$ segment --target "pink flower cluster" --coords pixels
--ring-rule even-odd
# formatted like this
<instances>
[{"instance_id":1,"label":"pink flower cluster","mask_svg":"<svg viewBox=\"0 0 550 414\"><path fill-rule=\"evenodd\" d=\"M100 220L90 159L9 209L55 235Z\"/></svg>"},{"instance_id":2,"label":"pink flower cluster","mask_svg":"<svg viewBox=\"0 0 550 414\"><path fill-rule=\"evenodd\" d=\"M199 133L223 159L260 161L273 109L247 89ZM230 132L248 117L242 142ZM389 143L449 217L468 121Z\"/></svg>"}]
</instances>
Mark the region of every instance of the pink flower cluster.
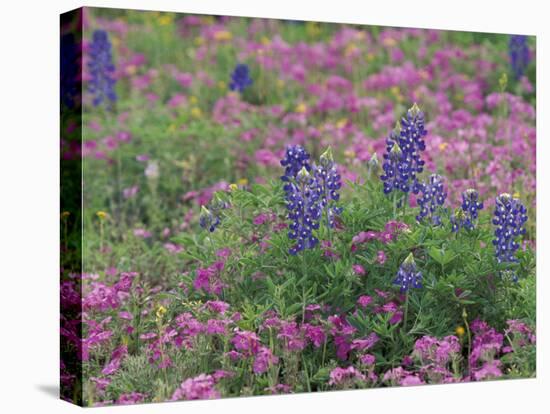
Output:
<instances>
[{"instance_id":1,"label":"pink flower cluster","mask_svg":"<svg viewBox=\"0 0 550 414\"><path fill-rule=\"evenodd\" d=\"M359 233L352 238L352 246L351 250L354 252L358 249L360 245L370 241L378 241L383 244L387 244L396 240L400 233L409 231L408 225L404 223L392 220L386 223L384 230L379 232L371 230L367 231L363 231Z\"/></svg>"}]
</instances>

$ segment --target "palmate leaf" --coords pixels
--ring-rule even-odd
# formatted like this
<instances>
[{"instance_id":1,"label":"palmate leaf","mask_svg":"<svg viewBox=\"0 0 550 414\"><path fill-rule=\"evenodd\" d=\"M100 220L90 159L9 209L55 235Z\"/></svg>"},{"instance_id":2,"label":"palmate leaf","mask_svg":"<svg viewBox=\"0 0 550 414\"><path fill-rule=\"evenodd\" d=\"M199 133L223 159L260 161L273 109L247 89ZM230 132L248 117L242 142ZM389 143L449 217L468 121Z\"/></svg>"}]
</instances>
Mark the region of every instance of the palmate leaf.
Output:
<instances>
[{"instance_id":1,"label":"palmate leaf","mask_svg":"<svg viewBox=\"0 0 550 414\"><path fill-rule=\"evenodd\" d=\"M438 263L443 266L447 265L449 263L457 257L457 255L451 250L447 250L436 248L434 245L434 247L429 248L428 253L432 259L433 259Z\"/></svg>"}]
</instances>

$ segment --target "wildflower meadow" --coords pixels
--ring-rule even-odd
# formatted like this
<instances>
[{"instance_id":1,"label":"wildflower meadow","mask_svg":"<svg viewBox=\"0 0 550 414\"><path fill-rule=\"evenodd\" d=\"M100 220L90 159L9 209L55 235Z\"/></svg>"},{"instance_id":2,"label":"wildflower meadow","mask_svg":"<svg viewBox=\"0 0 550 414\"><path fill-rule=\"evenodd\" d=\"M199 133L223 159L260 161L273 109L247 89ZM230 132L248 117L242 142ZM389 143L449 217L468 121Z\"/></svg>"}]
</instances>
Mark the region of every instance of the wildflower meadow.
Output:
<instances>
[{"instance_id":1,"label":"wildflower meadow","mask_svg":"<svg viewBox=\"0 0 550 414\"><path fill-rule=\"evenodd\" d=\"M80 405L93 406L527 378L536 376L536 217L535 38L526 36L106 9L82 8L61 21L61 240L61 397Z\"/></svg>"}]
</instances>

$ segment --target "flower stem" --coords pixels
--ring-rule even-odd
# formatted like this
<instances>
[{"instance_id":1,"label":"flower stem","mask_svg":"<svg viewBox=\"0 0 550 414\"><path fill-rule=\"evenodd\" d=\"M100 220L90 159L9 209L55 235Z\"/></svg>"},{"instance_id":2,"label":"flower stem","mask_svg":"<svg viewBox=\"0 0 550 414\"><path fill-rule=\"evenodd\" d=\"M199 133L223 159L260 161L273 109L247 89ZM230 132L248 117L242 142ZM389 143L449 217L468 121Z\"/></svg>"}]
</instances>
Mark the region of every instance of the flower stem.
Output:
<instances>
[{"instance_id":1,"label":"flower stem","mask_svg":"<svg viewBox=\"0 0 550 414\"><path fill-rule=\"evenodd\" d=\"M408 312L409 298L409 291L407 290L405 298L405 307L403 325L403 329L406 333L407 325Z\"/></svg>"},{"instance_id":2,"label":"flower stem","mask_svg":"<svg viewBox=\"0 0 550 414\"><path fill-rule=\"evenodd\" d=\"M397 217L397 192L398 191L394 190L393 195L393 215L394 221Z\"/></svg>"},{"instance_id":3,"label":"flower stem","mask_svg":"<svg viewBox=\"0 0 550 414\"><path fill-rule=\"evenodd\" d=\"M302 323L304 323L305 319L305 315L306 299L304 283L302 283ZM305 252L302 252L302 278L306 278L307 280L307 267L305 255Z\"/></svg>"},{"instance_id":4,"label":"flower stem","mask_svg":"<svg viewBox=\"0 0 550 414\"><path fill-rule=\"evenodd\" d=\"M100 252L103 252L103 239L104 231L103 226L103 222L100 218Z\"/></svg>"},{"instance_id":5,"label":"flower stem","mask_svg":"<svg viewBox=\"0 0 550 414\"><path fill-rule=\"evenodd\" d=\"M470 362L471 346L471 333L468 322L467 317L467 313L465 308L463 308L462 316L466 329L468 341L468 362L469 372L471 372Z\"/></svg>"}]
</instances>

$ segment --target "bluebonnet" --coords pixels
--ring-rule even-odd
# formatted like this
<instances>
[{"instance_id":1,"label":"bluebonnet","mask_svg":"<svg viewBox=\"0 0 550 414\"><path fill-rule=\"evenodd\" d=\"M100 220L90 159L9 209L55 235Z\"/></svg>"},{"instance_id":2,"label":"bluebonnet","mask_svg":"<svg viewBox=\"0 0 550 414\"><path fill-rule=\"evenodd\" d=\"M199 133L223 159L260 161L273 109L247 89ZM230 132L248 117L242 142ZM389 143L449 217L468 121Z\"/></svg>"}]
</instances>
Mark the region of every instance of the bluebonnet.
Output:
<instances>
[{"instance_id":1,"label":"bluebonnet","mask_svg":"<svg viewBox=\"0 0 550 414\"><path fill-rule=\"evenodd\" d=\"M458 207L450 217L451 227L452 232L458 232L461 228L466 227L467 227L467 219L468 221L466 214L462 208L463 207Z\"/></svg>"},{"instance_id":2,"label":"bluebonnet","mask_svg":"<svg viewBox=\"0 0 550 414\"><path fill-rule=\"evenodd\" d=\"M229 206L226 203L217 197L216 197L210 204L208 209L205 205L201 207L201 212L199 218L199 224L201 228L206 229L210 232L214 232L218 226L221 222L221 211Z\"/></svg>"},{"instance_id":3,"label":"bluebonnet","mask_svg":"<svg viewBox=\"0 0 550 414\"><path fill-rule=\"evenodd\" d=\"M462 193L462 202L461 207L456 210L453 216L451 216L452 232L458 232L463 227L469 230L474 230L479 210L483 209L483 203L479 201L479 193L474 189L468 189Z\"/></svg>"},{"instance_id":4,"label":"bluebonnet","mask_svg":"<svg viewBox=\"0 0 550 414\"><path fill-rule=\"evenodd\" d=\"M249 86L253 83L252 79L250 77L250 73L248 65L244 64L237 64L231 76L231 80L229 86L231 91L237 91L242 92Z\"/></svg>"},{"instance_id":5,"label":"bluebonnet","mask_svg":"<svg viewBox=\"0 0 550 414\"><path fill-rule=\"evenodd\" d=\"M404 192L408 192L409 177L406 166L402 161L402 157L403 153L397 141L391 141L391 147L388 143L387 152L384 156L384 160L382 168L384 173L380 177L383 182L384 188L384 193L388 194L394 191L400 190ZM392 135L397 134L396 129L390 134ZM387 140L389 142L391 138Z\"/></svg>"},{"instance_id":6,"label":"bluebonnet","mask_svg":"<svg viewBox=\"0 0 550 414\"><path fill-rule=\"evenodd\" d=\"M339 215L343 210L333 204L338 201L340 197L338 191L341 187L341 178L337 171L336 165L333 158L330 146L320 157L320 164L314 166L314 176L317 181L318 187L320 194L320 200L321 208L326 211L328 226L333 228L335 216Z\"/></svg>"},{"instance_id":7,"label":"bluebonnet","mask_svg":"<svg viewBox=\"0 0 550 414\"><path fill-rule=\"evenodd\" d=\"M285 182L289 182L290 180L295 179L299 171L303 168L304 166L309 173L311 171L311 167L309 163L310 155L303 147L299 145L293 146L287 146L284 158L280 162L281 166L285 167L285 173L280 179Z\"/></svg>"},{"instance_id":8,"label":"bluebonnet","mask_svg":"<svg viewBox=\"0 0 550 414\"><path fill-rule=\"evenodd\" d=\"M368 176L371 177L375 175L379 170L379 162L378 157L376 153L373 153L367 164Z\"/></svg>"},{"instance_id":9,"label":"bluebonnet","mask_svg":"<svg viewBox=\"0 0 550 414\"><path fill-rule=\"evenodd\" d=\"M112 105L118 99L115 90L116 80L114 77L115 67L113 63L110 40L107 32L103 30L95 30L93 34L93 39L90 48L90 59L88 65L91 78L89 85L89 89L94 97L93 102L94 107L105 102L109 109L112 109Z\"/></svg>"},{"instance_id":10,"label":"bluebonnet","mask_svg":"<svg viewBox=\"0 0 550 414\"><path fill-rule=\"evenodd\" d=\"M425 150L425 143L424 138L426 134L424 113L420 109L416 103L407 111L406 117L402 118L400 123L398 123L386 141L386 147L387 153L384 155L383 174L380 179L384 182L384 192L388 194L393 191L399 190L405 193L412 192L416 194L421 190L421 185L416 176L423 171L424 162L421 157L421 152Z\"/></svg>"},{"instance_id":11,"label":"bluebonnet","mask_svg":"<svg viewBox=\"0 0 550 414\"><path fill-rule=\"evenodd\" d=\"M441 225L441 218L436 214L438 208L444 204L446 197L446 193L443 184L443 178L437 174L431 174L427 182L420 185L422 194L418 199L418 203L420 207L420 211L416 218L419 222L428 217L432 225Z\"/></svg>"},{"instance_id":12,"label":"bluebonnet","mask_svg":"<svg viewBox=\"0 0 550 414\"><path fill-rule=\"evenodd\" d=\"M312 233L313 229L318 229L322 213L322 207L320 201L320 190L316 179L309 173L305 167L302 167L295 178L287 183L286 188L286 206L288 210L288 217L292 222L289 228L288 237L296 242L289 250L290 255L295 255L302 250L314 248L318 244L318 240Z\"/></svg>"},{"instance_id":13,"label":"bluebonnet","mask_svg":"<svg viewBox=\"0 0 550 414\"><path fill-rule=\"evenodd\" d=\"M73 33L68 33L61 36L60 53L60 93L61 103L67 107L72 108L76 106L80 103L80 96L81 84L80 80L81 48L77 42Z\"/></svg>"},{"instance_id":14,"label":"bluebonnet","mask_svg":"<svg viewBox=\"0 0 550 414\"><path fill-rule=\"evenodd\" d=\"M409 253L406 259L404 260L399 269L396 277L393 282L393 284L400 286L401 293L407 292L411 287L416 288L422 288L422 273L417 268L416 263L414 259L413 253Z\"/></svg>"},{"instance_id":15,"label":"bluebonnet","mask_svg":"<svg viewBox=\"0 0 550 414\"><path fill-rule=\"evenodd\" d=\"M525 72L528 66L530 58L529 55L529 50L527 40L527 36L521 35L511 35L509 39L509 52L510 62L515 78L518 79L522 77Z\"/></svg>"},{"instance_id":16,"label":"bluebonnet","mask_svg":"<svg viewBox=\"0 0 550 414\"><path fill-rule=\"evenodd\" d=\"M410 175L411 185L411 191L416 194L420 191L420 186L416 176L423 171L424 162L421 157L421 151L425 151L425 143L424 138L427 134L425 127L425 117L423 111L422 112L415 102L412 107L407 112L406 117L401 119L401 129L399 141L400 146L403 152L406 156L405 160L408 166L408 171Z\"/></svg>"},{"instance_id":17,"label":"bluebonnet","mask_svg":"<svg viewBox=\"0 0 550 414\"><path fill-rule=\"evenodd\" d=\"M528 218L526 208L519 199L513 197L509 194L503 193L496 198L493 222L495 226L495 238L493 241L496 251L495 253L498 263L514 263L519 261L514 255L519 247L519 243L515 241L518 236L525 234L526 230L524 226Z\"/></svg>"}]
</instances>

